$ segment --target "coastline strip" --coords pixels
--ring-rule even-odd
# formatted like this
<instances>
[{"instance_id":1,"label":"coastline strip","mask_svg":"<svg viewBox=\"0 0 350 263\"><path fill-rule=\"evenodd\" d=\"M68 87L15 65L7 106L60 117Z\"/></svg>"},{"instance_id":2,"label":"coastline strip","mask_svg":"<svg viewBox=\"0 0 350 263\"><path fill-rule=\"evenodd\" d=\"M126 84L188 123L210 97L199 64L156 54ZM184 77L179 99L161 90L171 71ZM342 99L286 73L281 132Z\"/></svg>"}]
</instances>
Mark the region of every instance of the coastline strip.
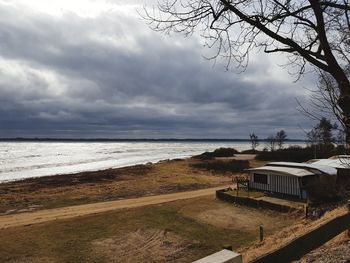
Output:
<instances>
[{"instance_id":1,"label":"coastline strip","mask_svg":"<svg viewBox=\"0 0 350 263\"><path fill-rule=\"evenodd\" d=\"M87 204L51 209L41 210L33 212L28 212L9 215L0 216L0 229L37 224L57 220L68 219L76 217L106 212L120 209L133 208L164 203L179 200L189 199L209 195L215 195L215 191L226 187L228 186L221 186L219 187L209 188L205 189L167 194L150 196L112 201Z\"/></svg>"}]
</instances>

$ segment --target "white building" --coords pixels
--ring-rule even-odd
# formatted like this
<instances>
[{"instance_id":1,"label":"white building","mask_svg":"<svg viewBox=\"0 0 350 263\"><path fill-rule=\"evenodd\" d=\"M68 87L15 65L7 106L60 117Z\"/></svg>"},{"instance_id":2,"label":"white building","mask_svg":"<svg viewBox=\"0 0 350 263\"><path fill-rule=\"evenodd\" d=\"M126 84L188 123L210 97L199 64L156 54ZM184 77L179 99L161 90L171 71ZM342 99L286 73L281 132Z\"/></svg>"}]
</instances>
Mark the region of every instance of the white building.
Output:
<instances>
[{"instance_id":1,"label":"white building","mask_svg":"<svg viewBox=\"0 0 350 263\"><path fill-rule=\"evenodd\" d=\"M337 169L333 167L319 164L311 163L276 162L273 162L264 166L256 168L248 169L249 173L249 188L283 195L305 199L308 197L307 189L306 187L310 181L314 180L322 176L337 176Z\"/></svg>"}]
</instances>

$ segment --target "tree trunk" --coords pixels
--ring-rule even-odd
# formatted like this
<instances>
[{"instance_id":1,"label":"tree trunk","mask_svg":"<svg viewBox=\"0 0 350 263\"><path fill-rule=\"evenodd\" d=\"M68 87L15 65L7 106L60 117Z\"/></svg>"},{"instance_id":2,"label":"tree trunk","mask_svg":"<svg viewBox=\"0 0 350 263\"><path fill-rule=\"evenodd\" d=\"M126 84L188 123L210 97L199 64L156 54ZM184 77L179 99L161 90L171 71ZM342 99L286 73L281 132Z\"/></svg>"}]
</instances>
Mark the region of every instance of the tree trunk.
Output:
<instances>
[{"instance_id":1,"label":"tree trunk","mask_svg":"<svg viewBox=\"0 0 350 263\"><path fill-rule=\"evenodd\" d=\"M349 154L350 146L350 105L350 96L348 95L346 96L342 96L339 101L339 104L342 109L343 113L343 121L345 128L345 138L347 154Z\"/></svg>"},{"instance_id":2,"label":"tree trunk","mask_svg":"<svg viewBox=\"0 0 350 263\"><path fill-rule=\"evenodd\" d=\"M338 104L342 110L343 114L343 122L345 129L345 137L346 149L346 153L349 154L350 146L350 84L348 79L346 83L342 82L339 86L340 86L340 97L338 101Z\"/></svg>"}]
</instances>

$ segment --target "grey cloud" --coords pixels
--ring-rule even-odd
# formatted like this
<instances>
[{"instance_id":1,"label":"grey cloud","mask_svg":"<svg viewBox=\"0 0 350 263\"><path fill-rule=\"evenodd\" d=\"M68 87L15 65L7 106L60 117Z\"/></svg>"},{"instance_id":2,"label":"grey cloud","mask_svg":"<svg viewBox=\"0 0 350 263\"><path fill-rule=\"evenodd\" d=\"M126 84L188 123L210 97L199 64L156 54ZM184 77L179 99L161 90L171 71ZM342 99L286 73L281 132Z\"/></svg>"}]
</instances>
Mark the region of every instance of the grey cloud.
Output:
<instances>
[{"instance_id":1,"label":"grey cloud","mask_svg":"<svg viewBox=\"0 0 350 263\"><path fill-rule=\"evenodd\" d=\"M80 17L74 14L66 14L60 17L52 17L44 14L38 15L26 10L19 10L13 7L1 6L0 11L0 53L3 58L0 62L0 69L11 63L19 67L15 73L0 71L0 137L24 136L95 137L197 137L201 138L210 137L247 137L248 133L253 131L264 136L281 128L295 131L290 137L300 137L301 133L294 130L298 122L309 125L295 110L296 104L293 97L303 94L295 84L285 85L271 74L271 78L265 78L271 63L251 65L246 75L224 71L220 63L215 67L209 62L202 58L200 44L195 38L185 38L176 35L169 37L150 31L141 19L112 11L93 19ZM247 82L247 75L252 77Z\"/></svg>"}]
</instances>

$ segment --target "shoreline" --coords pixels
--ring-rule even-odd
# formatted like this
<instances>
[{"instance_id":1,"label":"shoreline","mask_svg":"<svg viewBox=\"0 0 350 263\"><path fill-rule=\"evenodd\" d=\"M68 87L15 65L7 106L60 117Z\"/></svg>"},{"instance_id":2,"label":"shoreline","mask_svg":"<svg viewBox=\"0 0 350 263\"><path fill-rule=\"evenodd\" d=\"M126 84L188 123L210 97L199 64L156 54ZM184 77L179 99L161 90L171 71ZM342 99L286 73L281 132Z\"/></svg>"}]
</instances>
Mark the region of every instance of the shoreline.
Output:
<instances>
[{"instance_id":1,"label":"shoreline","mask_svg":"<svg viewBox=\"0 0 350 263\"><path fill-rule=\"evenodd\" d=\"M63 177L67 177L71 176L74 177L78 177L85 176L89 174L101 174L101 175L107 172L117 172L120 170L129 169L134 170L144 166L151 166L166 162L191 159L193 156L191 157L180 158L168 159L163 159L156 162L145 162L137 164L122 166L116 166L108 168L105 168L93 170L87 170L75 172L65 173L61 173L34 177L30 177L10 180L0 181L0 186L4 184L21 183L34 183L42 181L46 181L58 179Z\"/></svg>"},{"instance_id":2,"label":"shoreline","mask_svg":"<svg viewBox=\"0 0 350 263\"><path fill-rule=\"evenodd\" d=\"M124 144L104 143L94 146L88 142L79 144L75 146L68 143L41 143L23 142L25 145L20 146L15 143L2 143L0 162L3 164L0 170L0 183L5 183L35 177L54 176L64 174L72 174L89 171L98 171L149 163L153 163L166 160L190 158L207 151L211 151L221 148L234 148L240 151L244 151L249 148L249 144L245 142L243 143L205 143L201 144L196 141L192 143L181 143L169 142L169 144L160 142L159 144L145 143L138 144L128 143Z\"/></svg>"},{"instance_id":3,"label":"shoreline","mask_svg":"<svg viewBox=\"0 0 350 263\"><path fill-rule=\"evenodd\" d=\"M32 177L31 177L9 180L0 181L0 185L5 184L19 182L27 182L40 181L40 177L44 180L50 178L55 179L51 177L73 176L90 173L103 173L108 171L121 169L128 168L132 169L141 166L150 166L155 165L166 162L178 161L182 161L194 159L195 157L200 155L196 154L198 155L194 155L186 157L178 157L170 159L163 159L155 161L142 162L130 165L120 166L114 166L109 168L105 168L93 170L85 170L76 172L62 173ZM246 160L251 159L252 154L242 154L240 153L235 155L238 157L233 157L234 159L239 160ZM228 160L231 158L229 157L216 157L217 160L220 160L221 158ZM241 155L249 157L248 158L248 159L244 157L242 159Z\"/></svg>"},{"instance_id":4,"label":"shoreline","mask_svg":"<svg viewBox=\"0 0 350 263\"><path fill-rule=\"evenodd\" d=\"M6 180L0 180L0 185L3 184L18 182L25 181L32 181L36 179L43 178L61 176L77 175L83 173L87 173L92 172L94 173L99 172L103 172L105 171L118 169L125 168L131 168L135 166L146 165L153 165L159 163L176 160L185 160L191 158L195 156L191 156L189 157L178 158L170 159L162 159L158 161L141 162L139 163L129 165L121 166L114 166L107 168L96 169L88 170L84 170L71 172L63 173L57 173L49 175L37 176L22 178Z\"/></svg>"}]
</instances>

